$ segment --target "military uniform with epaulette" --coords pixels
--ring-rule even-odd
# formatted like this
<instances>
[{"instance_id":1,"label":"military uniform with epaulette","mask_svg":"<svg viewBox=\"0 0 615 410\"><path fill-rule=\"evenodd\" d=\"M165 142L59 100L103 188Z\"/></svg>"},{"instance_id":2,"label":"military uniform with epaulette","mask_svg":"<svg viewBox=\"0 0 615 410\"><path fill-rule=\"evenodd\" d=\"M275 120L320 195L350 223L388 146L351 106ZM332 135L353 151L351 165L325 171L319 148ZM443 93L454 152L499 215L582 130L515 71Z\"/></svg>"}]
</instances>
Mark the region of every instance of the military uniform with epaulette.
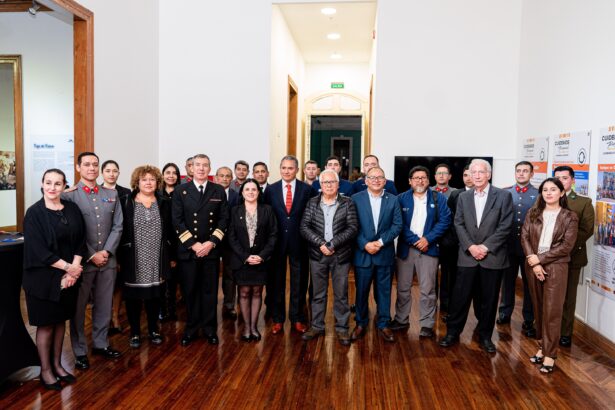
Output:
<instances>
[{"instance_id":1,"label":"military uniform with epaulette","mask_svg":"<svg viewBox=\"0 0 615 410\"><path fill-rule=\"evenodd\" d=\"M105 349L109 346L108 339L108 329L111 318L112 300L117 266L115 253L121 238L123 226L123 217L117 191L97 185L91 188L80 181L77 185L62 194L62 198L77 204L83 216L85 224L87 252L80 284L75 315L70 324L71 343L75 356L86 356L88 351L85 333L85 322L86 308L92 293L92 336L94 349ZM104 266L99 267L92 263L91 259L95 253L104 250L110 254L107 262Z\"/></svg>"},{"instance_id":2,"label":"military uniform with epaulette","mask_svg":"<svg viewBox=\"0 0 615 410\"><path fill-rule=\"evenodd\" d=\"M224 189L219 185L207 180L203 185L202 195L195 180L181 185L174 190L172 201L172 222L179 239L178 250L180 281L187 306L187 321L183 336L189 340L198 333L198 329L202 328L209 341L215 335L217 324L217 306L218 278L220 251L219 247L224 237L227 228L229 217L228 203ZM214 246L207 256L198 257L192 247L195 243L203 243L211 240Z\"/></svg>"}]
</instances>

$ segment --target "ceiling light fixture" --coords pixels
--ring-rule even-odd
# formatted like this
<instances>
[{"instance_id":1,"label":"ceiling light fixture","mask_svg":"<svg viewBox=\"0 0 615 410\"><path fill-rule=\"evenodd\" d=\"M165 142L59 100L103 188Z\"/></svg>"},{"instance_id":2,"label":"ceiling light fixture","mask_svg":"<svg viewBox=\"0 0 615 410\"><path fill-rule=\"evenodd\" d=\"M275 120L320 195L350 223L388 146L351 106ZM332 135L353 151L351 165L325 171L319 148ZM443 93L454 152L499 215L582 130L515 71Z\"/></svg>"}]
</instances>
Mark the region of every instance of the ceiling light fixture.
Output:
<instances>
[{"instance_id":1,"label":"ceiling light fixture","mask_svg":"<svg viewBox=\"0 0 615 410\"><path fill-rule=\"evenodd\" d=\"M341 35L338 33L330 33L326 35L329 40L337 40L341 38Z\"/></svg>"},{"instance_id":2,"label":"ceiling light fixture","mask_svg":"<svg viewBox=\"0 0 615 410\"><path fill-rule=\"evenodd\" d=\"M328 16L336 14L336 9L331 7L321 8L321 13Z\"/></svg>"},{"instance_id":3,"label":"ceiling light fixture","mask_svg":"<svg viewBox=\"0 0 615 410\"><path fill-rule=\"evenodd\" d=\"M334 53L332 54L331 54L330 58L336 60L342 59L342 55L338 53Z\"/></svg>"},{"instance_id":4,"label":"ceiling light fixture","mask_svg":"<svg viewBox=\"0 0 615 410\"><path fill-rule=\"evenodd\" d=\"M32 5L28 10L28 11L31 15L35 16L40 8L40 5L34 0L32 1Z\"/></svg>"}]
</instances>

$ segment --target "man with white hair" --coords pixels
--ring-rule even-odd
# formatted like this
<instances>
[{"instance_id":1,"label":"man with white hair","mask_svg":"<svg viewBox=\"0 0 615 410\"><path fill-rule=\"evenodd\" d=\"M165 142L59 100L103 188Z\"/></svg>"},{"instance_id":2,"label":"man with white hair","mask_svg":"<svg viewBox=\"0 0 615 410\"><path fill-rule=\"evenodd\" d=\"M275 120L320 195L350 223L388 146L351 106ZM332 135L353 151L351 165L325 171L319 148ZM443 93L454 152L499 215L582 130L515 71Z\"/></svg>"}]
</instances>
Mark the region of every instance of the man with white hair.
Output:
<instances>
[{"instance_id":1,"label":"man with white hair","mask_svg":"<svg viewBox=\"0 0 615 410\"><path fill-rule=\"evenodd\" d=\"M480 306L478 310L479 321L477 327L481 348L492 354L497 350L491 339L495 323L499 291L503 272L509 265L507 250L507 242L512 226L513 215L512 198L509 192L489 185L491 166L486 160L474 159L470 165L470 171L475 187L460 194L454 222L459 241L458 274L449 304L449 314L447 322L447 335L438 343L443 347L450 347L459 341L459 337L465 326L472 297L475 291L479 293Z\"/></svg>"}]
</instances>

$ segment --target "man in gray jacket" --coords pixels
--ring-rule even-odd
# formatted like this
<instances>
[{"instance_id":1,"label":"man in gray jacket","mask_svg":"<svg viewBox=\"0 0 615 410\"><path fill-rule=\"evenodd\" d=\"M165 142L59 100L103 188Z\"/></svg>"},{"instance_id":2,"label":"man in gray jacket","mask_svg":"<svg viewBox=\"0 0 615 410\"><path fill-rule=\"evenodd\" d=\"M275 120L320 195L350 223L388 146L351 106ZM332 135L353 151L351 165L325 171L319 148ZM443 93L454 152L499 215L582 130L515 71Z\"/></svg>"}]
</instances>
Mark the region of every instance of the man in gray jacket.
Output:
<instances>
[{"instance_id":1,"label":"man in gray jacket","mask_svg":"<svg viewBox=\"0 0 615 410\"><path fill-rule=\"evenodd\" d=\"M339 342L346 347L351 343L348 331L348 326L350 311L348 300L348 276L352 254L352 244L357 234L358 228L357 217L354 204L351 199L339 194L339 175L333 170L328 169L321 173L319 179L322 191L320 195L309 200L304 212L300 227L300 233L310 246L309 253L311 277L313 288L313 295L311 299L312 315L312 321L310 329L302 335L302 339L308 341L323 335L325 331L325 318L329 272L331 272L334 295L334 314L336 321L335 327Z\"/></svg>"},{"instance_id":2,"label":"man in gray jacket","mask_svg":"<svg viewBox=\"0 0 615 410\"><path fill-rule=\"evenodd\" d=\"M89 368L87 341L84 328L85 324L86 308L92 292L92 332L93 346L92 353L108 358L120 357L120 353L109 346L108 339L108 330L111 317L112 299L116 274L116 260L115 253L122 235L123 217L116 189L108 189L96 184L99 173L99 158L94 152L83 152L78 157L76 169L80 174L81 178L78 184L65 192L62 197L77 204L83 215L86 231L87 254L85 258L81 284L79 286L76 313L70 324L71 345L76 358L75 367L84 370Z\"/></svg>"},{"instance_id":3,"label":"man in gray jacket","mask_svg":"<svg viewBox=\"0 0 615 410\"><path fill-rule=\"evenodd\" d=\"M474 159L469 166L474 184L474 188L460 194L458 201L454 224L459 241L458 274L449 304L449 314L447 322L447 334L440 342L440 346L448 347L458 342L466 322L473 292L478 292L480 301L478 329L481 348L490 353L494 353L496 349L491 339L494 327L500 286L503 272L509 265L507 246L513 219L512 198L509 192L489 185L491 166L486 160Z\"/></svg>"}]
</instances>

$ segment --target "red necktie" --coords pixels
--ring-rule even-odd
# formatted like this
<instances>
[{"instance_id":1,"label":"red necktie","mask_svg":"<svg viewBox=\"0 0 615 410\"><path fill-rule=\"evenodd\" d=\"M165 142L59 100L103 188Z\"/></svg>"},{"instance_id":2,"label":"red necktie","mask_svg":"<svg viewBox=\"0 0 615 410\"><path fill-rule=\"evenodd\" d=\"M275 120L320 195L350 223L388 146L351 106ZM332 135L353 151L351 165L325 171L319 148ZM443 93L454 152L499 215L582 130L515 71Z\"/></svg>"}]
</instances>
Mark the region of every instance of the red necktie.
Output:
<instances>
[{"instance_id":1,"label":"red necktie","mask_svg":"<svg viewBox=\"0 0 615 410\"><path fill-rule=\"evenodd\" d=\"M517 185L515 187L517 193L524 193L528 191L528 186L526 186L522 188Z\"/></svg>"},{"instance_id":2,"label":"red necktie","mask_svg":"<svg viewBox=\"0 0 615 410\"><path fill-rule=\"evenodd\" d=\"M285 204L286 208L288 214L290 214L292 206L292 195L291 186L292 185L288 184L286 186L287 189L286 198Z\"/></svg>"}]
</instances>

